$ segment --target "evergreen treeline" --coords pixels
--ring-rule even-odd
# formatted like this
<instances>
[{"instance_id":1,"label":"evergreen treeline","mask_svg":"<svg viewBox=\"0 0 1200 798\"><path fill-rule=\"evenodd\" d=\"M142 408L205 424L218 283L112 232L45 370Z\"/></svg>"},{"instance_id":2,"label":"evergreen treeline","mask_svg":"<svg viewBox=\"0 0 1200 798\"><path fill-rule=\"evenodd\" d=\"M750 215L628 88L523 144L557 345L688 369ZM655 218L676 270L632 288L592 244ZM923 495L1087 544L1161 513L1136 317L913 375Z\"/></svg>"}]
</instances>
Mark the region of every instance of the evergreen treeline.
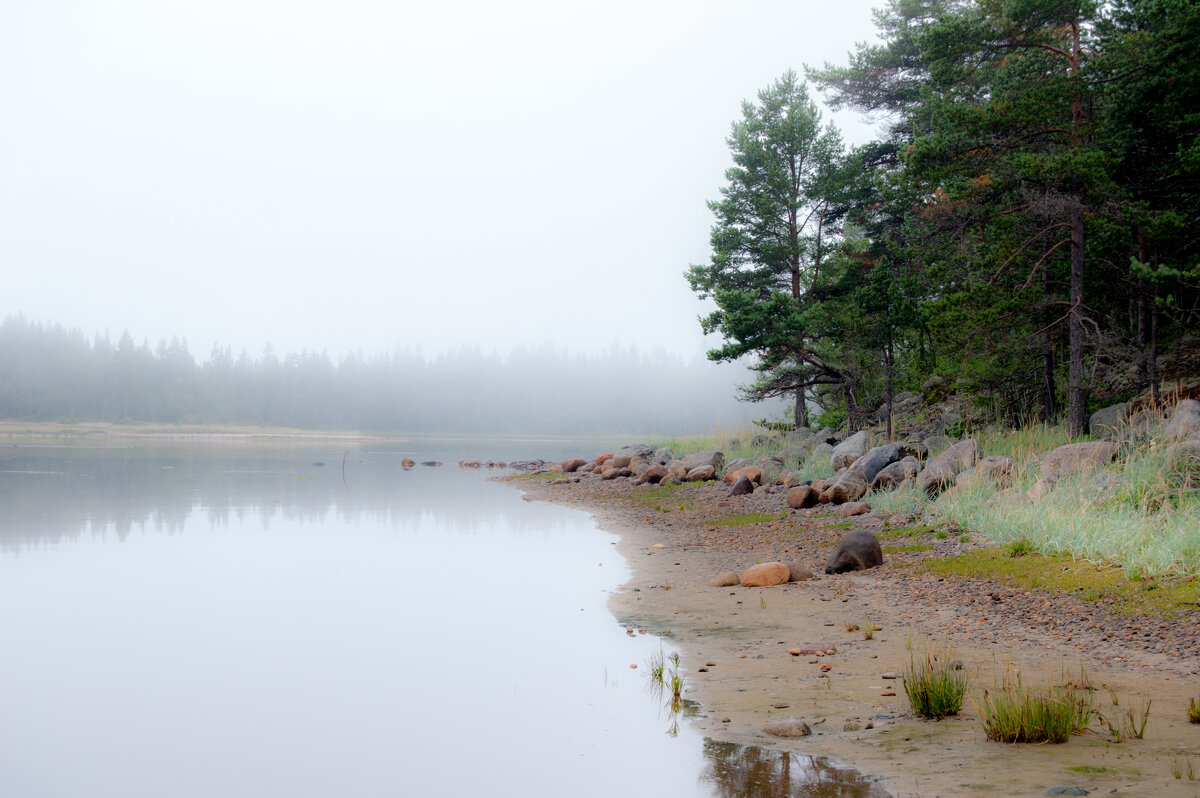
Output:
<instances>
[{"instance_id":1,"label":"evergreen treeline","mask_svg":"<svg viewBox=\"0 0 1200 798\"><path fill-rule=\"evenodd\" d=\"M725 345L709 354L717 361L756 355L759 377L749 397L798 396L795 423L804 425L807 401L859 423L902 389L918 390L932 374L947 377L978 398L983 411L1006 421L1066 418L1073 433L1083 432L1089 409L1158 387L1165 378L1196 374L1200 324L1200 4L1193 0L892 0L875 14L883 43L858 46L847 65L807 70L832 105L874 114L886 127L881 140L847 151L833 127L824 127L803 83L790 72L746 105L728 141L734 164L713 210L712 259L687 273L694 290L718 304L703 326L724 335Z\"/></svg>"},{"instance_id":2,"label":"evergreen treeline","mask_svg":"<svg viewBox=\"0 0 1200 798\"><path fill-rule=\"evenodd\" d=\"M125 332L115 344L106 336L87 337L80 331L10 316L0 324L0 417L50 421L132 421L235 424L399 432L443 432L597 434L610 432L671 433L710 429L718 421L741 421L747 410L733 399L733 386L746 374L739 368L717 368L703 360L690 363L678 356L617 349L600 356L568 355L549 348L514 351L506 357L482 354L477 348L465 348L427 360L419 354L403 351L367 356L352 353L335 362L324 353L275 355L269 346L259 358L218 347L200 364L177 338L151 348Z\"/></svg>"}]
</instances>

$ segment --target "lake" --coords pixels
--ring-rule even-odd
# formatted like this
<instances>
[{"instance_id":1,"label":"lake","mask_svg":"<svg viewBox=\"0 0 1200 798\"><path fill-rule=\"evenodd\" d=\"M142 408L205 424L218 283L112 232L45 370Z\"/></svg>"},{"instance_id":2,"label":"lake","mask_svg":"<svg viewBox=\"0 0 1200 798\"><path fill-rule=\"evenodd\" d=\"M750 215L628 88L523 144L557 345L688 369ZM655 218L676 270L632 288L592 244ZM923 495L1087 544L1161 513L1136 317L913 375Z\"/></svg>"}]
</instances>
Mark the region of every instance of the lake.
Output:
<instances>
[{"instance_id":1,"label":"lake","mask_svg":"<svg viewBox=\"0 0 1200 798\"><path fill-rule=\"evenodd\" d=\"M22 798L61 796L365 796L552 795L793 796L874 795L868 783L807 756L707 740L687 723L690 701L674 707L651 689L647 662L671 651L670 642L627 632L606 609L606 598L628 578L627 565L588 514L524 500L516 490L453 465L461 457L574 456L580 444L555 441L498 442L433 440L375 448L295 445L0 446L0 795ZM447 461L443 467L401 468L403 456Z\"/></svg>"}]
</instances>

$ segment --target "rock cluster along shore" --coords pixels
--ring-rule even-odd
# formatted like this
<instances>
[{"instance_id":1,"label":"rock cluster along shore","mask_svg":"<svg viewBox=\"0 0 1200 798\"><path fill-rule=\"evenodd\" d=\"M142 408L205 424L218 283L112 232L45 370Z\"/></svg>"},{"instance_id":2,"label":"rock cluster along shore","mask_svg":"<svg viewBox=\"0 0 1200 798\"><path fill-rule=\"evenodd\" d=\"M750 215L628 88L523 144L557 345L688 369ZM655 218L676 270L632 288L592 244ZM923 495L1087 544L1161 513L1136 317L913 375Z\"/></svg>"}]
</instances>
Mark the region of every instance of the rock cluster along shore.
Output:
<instances>
[{"instance_id":1,"label":"rock cluster along shore","mask_svg":"<svg viewBox=\"0 0 1200 798\"><path fill-rule=\"evenodd\" d=\"M922 490L935 499L971 484L985 483L996 489L990 501L1010 505L1037 501L1050 493L1068 475L1097 469L1114 459L1128 440L1130 426L1118 426L1119 410L1107 408L1095 414L1093 424L1098 430L1112 432L1111 438L1064 445L1041 455L1037 480L1027 492L1013 488L1018 466L1008 457L983 454L974 438L955 441L940 432L919 439L873 444L871 430L840 436L829 429L796 431L776 453L755 459L739 458L727 462L722 451L710 451L677 456L670 450L637 443L591 457L549 463L540 459L501 463L460 460L461 468L500 468L562 474L550 484L621 480L644 486L721 482L729 488L728 498L781 494L780 504L795 511L827 504L842 518L870 514L871 506L865 501L872 493L891 490L914 481ZM1178 456L1200 462L1200 401L1184 398L1154 425L1138 422L1139 435L1171 447ZM826 564L826 573L865 570L883 563L878 540L870 532L848 534ZM786 465L813 457L827 457L836 474L828 480L802 481ZM1117 490L1123 478L1111 473L1095 477L1097 491ZM774 562L773 577L753 575L752 579L780 579L789 566Z\"/></svg>"}]
</instances>

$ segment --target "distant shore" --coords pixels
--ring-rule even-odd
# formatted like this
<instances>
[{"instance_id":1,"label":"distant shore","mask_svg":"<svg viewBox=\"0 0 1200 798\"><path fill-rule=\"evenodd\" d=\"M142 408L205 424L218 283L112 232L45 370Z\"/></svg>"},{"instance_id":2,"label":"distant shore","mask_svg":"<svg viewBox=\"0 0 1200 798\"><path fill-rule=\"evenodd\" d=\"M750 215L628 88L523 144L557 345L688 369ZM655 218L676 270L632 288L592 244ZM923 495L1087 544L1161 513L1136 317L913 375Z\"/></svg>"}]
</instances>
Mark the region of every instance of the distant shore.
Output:
<instances>
[{"instance_id":1,"label":"distant shore","mask_svg":"<svg viewBox=\"0 0 1200 798\"><path fill-rule=\"evenodd\" d=\"M820 573L834 542L855 526L880 526L880 520L846 523L819 509L788 511L781 492L733 498L721 483L683 485L669 491L635 487L629 480L563 482L550 475L508 479L530 499L571 506L592 513L601 528L620 536L618 546L634 575L609 601L614 615L630 627L663 636L681 656L687 691L703 708L693 723L714 739L827 755L882 781L895 796L983 794L1037 795L1053 785L1072 785L1100 794L1195 795L1196 782L1174 776L1173 769L1200 768L1200 727L1186 722L1187 700L1200 692L1200 648L1177 649L1198 629L1171 630L1171 623L1156 617L1121 617L1057 591L1013 591L995 580L940 578L919 567L927 551L889 553L884 566L861 573L829 576ZM1094 729L1061 745L1013 745L986 741L971 701L960 716L935 723L912 716L903 688L903 672L912 654L947 641L968 670L976 696L999 680L1006 668L1019 668L1026 684L1044 684L1082 677L1092 684L1093 705L1107 718L1118 719L1134 706L1152 705L1145 739L1116 743ZM804 562L818 575L816 579L768 588L712 587L713 576L773 560ZM806 721L814 735L790 741L763 734L765 723L792 718ZM838 653L826 657L790 656L788 648L829 643ZM868 620L881 628L870 641L849 628Z\"/></svg>"}]
</instances>

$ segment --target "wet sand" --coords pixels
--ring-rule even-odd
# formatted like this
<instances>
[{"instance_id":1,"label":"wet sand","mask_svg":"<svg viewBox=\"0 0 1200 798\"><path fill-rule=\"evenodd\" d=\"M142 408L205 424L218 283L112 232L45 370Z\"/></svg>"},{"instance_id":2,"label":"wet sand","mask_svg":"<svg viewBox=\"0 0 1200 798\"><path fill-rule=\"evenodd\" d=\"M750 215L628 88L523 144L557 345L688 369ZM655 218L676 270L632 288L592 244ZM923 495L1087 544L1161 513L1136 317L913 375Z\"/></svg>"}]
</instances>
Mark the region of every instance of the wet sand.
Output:
<instances>
[{"instance_id":1,"label":"wet sand","mask_svg":"<svg viewBox=\"0 0 1200 798\"><path fill-rule=\"evenodd\" d=\"M694 723L712 739L829 756L876 778L895 796L1040 795L1051 785L1075 785L1095 795L1200 795L1200 726L1186 721L1187 699L1200 695L1200 658L1195 651L1196 627L1156 618L1119 618L1055 593L999 593L989 580L940 580L905 565L902 554L870 572L830 576L819 574L833 541L847 532L810 511L791 511L781 522L740 527L713 526L714 518L763 508L782 514L783 493L730 499L722 485L688 486L676 496L686 508L651 509L631 500L640 489L625 481L552 484L538 479L510 479L529 499L574 506L592 513L601 528L620 537L616 548L629 560L634 575L608 602L618 620L666 638L680 656L687 697L704 707ZM1079 681L1082 664L1096 710L1117 724L1126 711L1151 703L1145 738L1117 742L1094 721L1088 732L1060 745L1005 744L986 740L970 698L960 716L935 722L913 716L900 678L911 654L948 641L971 678L974 697L1000 679L1006 668L1019 669L1026 685ZM819 575L815 580L767 588L711 587L714 575L773 560L801 561ZM769 722L795 718L810 724L814 735L799 739L777 739L760 731ZM789 655L788 649L815 643L832 644L837 653L823 657ZM869 620L880 628L870 641L846 627ZM1189 763L1197 780L1187 779Z\"/></svg>"}]
</instances>

